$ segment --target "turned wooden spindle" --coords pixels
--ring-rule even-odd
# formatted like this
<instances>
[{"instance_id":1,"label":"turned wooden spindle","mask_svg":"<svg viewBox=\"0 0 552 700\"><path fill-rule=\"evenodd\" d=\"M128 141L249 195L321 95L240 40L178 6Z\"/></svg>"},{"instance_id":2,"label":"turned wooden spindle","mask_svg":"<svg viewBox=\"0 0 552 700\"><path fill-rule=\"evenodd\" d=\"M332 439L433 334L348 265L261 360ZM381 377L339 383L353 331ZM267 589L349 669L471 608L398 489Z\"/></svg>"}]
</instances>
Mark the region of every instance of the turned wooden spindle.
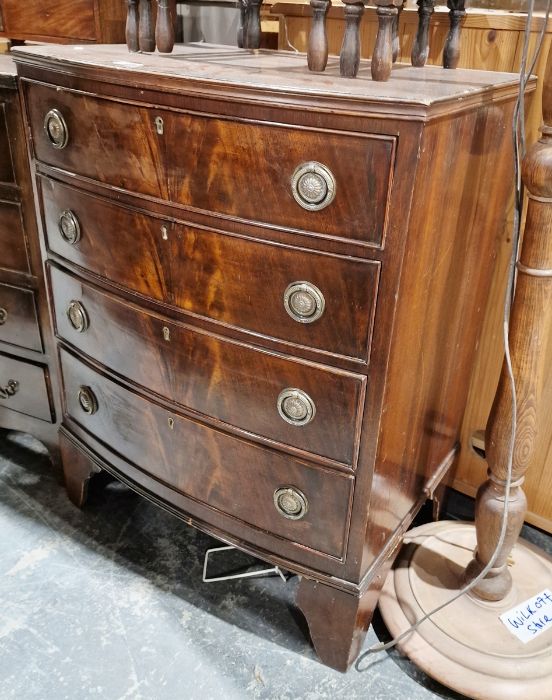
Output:
<instances>
[{"instance_id":1,"label":"turned wooden spindle","mask_svg":"<svg viewBox=\"0 0 552 700\"><path fill-rule=\"evenodd\" d=\"M140 0L139 5L139 47L140 51L151 53L155 51L155 33L153 13L152 0Z\"/></svg>"},{"instance_id":2,"label":"turned wooden spindle","mask_svg":"<svg viewBox=\"0 0 552 700\"><path fill-rule=\"evenodd\" d=\"M418 8L418 24L417 33L412 47L411 56L412 65L416 67L423 67L426 63L429 53L429 30L431 17L434 11L435 0L417 0Z\"/></svg>"},{"instance_id":3,"label":"turned wooden spindle","mask_svg":"<svg viewBox=\"0 0 552 700\"><path fill-rule=\"evenodd\" d=\"M528 195L528 204L522 251L517 267L517 281L510 323L510 347L517 399L517 430L514 446L512 484L509 502L507 535L493 568L485 578L473 589L472 594L484 600L501 601L511 588L512 580L508 565L508 558L522 527L526 510L526 499L522 489L525 474L535 456L537 416L545 410L541 398L546 368L546 344L552 330L552 52L548 58L543 91L543 108L544 124L541 138L529 151L523 161L523 179ZM472 578L489 562L498 541L504 502L512 421L511 408L511 387L504 364L486 430L486 458L489 466L488 479L479 489L476 501L476 521L477 547L475 557L467 568L467 577Z\"/></svg>"},{"instance_id":4,"label":"turned wooden spindle","mask_svg":"<svg viewBox=\"0 0 552 700\"><path fill-rule=\"evenodd\" d=\"M247 4L245 25L243 31L243 46L247 49L256 49L260 48L261 36L260 9L261 9L262 0L246 0Z\"/></svg>"},{"instance_id":5,"label":"turned wooden spindle","mask_svg":"<svg viewBox=\"0 0 552 700\"><path fill-rule=\"evenodd\" d=\"M457 67L460 55L461 22L466 14L465 9L465 0L447 0L447 5L449 9L449 15L450 27L445 42L443 57L443 67L449 69L454 69Z\"/></svg>"},{"instance_id":6,"label":"turned wooden spindle","mask_svg":"<svg viewBox=\"0 0 552 700\"><path fill-rule=\"evenodd\" d=\"M139 31L139 23L138 0L128 0L128 4L126 26L126 43L130 52L139 52L139 41L138 37Z\"/></svg>"},{"instance_id":7,"label":"turned wooden spindle","mask_svg":"<svg viewBox=\"0 0 552 700\"><path fill-rule=\"evenodd\" d=\"M376 9L378 20L378 30L371 63L371 72L373 80L378 81L387 81L390 77L393 60L393 26L398 13L398 5L402 4L402 0L377 0Z\"/></svg>"},{"instance_id":8,"label":"turned wooden spindle","mask_svg":"<svg viewBox=\"0 0 552 700\"><path fill-rule=\"evenodd\" d=\"M393 21L392 34L392 61L394 64L397 60L400 52L400 37L399 32L400 16L404 7L406 0L404 0L398 8L398 12Z\"/></svg>"},{"instance_id":9,"label":"turned wooden spindle","mask_svg":"<svg viewBox=\"0 0 552 700\"><path fill-rule=\"evenodd\" d=\"M239 16L239 20L237 36L237 44L239 48L244 48L244 40L245 28L247 23L247 19L248 5L247 0L238 0Z\"/></svg>"},{"instance_id":10,"label":"turned wooden spindle","mask_svg":"<svg viewBox=\"0 0 552 700\"><path fill-rule=\"evenodd\" d=\"M157 0L157 17L155 33L155 39L158 51L162 53L172 53L175 41L175 28L172 14L170 0Z\"/></svg>"},{"instance_id":11,"label":"turned wooden spindle","mask_svg":"<svg viewBox=\"0 0 552 700\"><path fill-rule=\"evenodd\" d=\"M331 5L331 0L310 0L310 5L313 13L311 27L308 40L307 59L309 70L316 72L321 72L325 70L327 64L328 54L328 43L326 27L326 20L328 11Z\"/></svg>"},{"instance_id":12,"label":"turned wooden spindle","mask_svg":"<svg viewBox=\"0 0 552 700\"><path fill-rule=\"evenodd\" d=\"M364 2L357 0L344 0L345 4L344 12L345 22L345 30L340 55L340 73L342 77L354 78L357 75L360 63L360 23L364 10Z\"/></svg>"}]
</instances>

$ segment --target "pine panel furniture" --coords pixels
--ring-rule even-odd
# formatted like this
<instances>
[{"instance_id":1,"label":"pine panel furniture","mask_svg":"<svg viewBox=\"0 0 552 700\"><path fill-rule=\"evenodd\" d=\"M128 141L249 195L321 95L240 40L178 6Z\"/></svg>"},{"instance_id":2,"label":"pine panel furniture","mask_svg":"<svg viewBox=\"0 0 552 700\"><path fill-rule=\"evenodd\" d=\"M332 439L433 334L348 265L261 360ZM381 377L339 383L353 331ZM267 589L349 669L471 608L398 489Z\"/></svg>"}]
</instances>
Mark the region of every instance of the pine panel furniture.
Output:
<instances>
[{"instance_id":1,"label":"pine panel furniture","mask_svg":"<svg viewBox=\"0 0 552 700\"><path fill-rule=\"evenodd\" d=\"M504 216L511 183L510 123L517 81L509 74L404 68L386 85L369 80L364 63L357 81L341 80L334 61L321 79L309 75L304 56L188 44L166 57L128 54L126 47L28 47L15 51L25 105L63 389L62 453L68 494L77 505L84 505L89 478L103 469L190 524L302 576L297 599L321 660L345 671L359 652L381 587L404 532L427 497L431 496L456 456L470 373L491 275L497 222Z\"/></svg>"}]
</instances>

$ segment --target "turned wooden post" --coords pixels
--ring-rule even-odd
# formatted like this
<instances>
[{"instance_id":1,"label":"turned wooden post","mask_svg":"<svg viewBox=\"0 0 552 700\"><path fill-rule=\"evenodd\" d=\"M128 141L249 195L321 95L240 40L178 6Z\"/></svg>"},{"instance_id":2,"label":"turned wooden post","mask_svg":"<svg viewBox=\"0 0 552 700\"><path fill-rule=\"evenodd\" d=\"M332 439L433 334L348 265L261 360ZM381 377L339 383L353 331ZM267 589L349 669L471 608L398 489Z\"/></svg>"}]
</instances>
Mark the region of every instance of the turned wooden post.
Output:
<instances>
[{"instance_id":1,"label":"turned wooden post","mask_svg":"<svg viewBox=\"0 0 552 700\"><path fill-rule=\"evenodd\" d=\"M473 590L473 594L485 600L500 601L510 590L512 583L507 561L522 527L526 510L526 499L522 489L525 474L534 457L538 415L542 412L541 396L545 369L545 348L552 329L552 52L548 58L543 91L543 108L544 124L541 138L529 151L523 161L523 179L528 195L528 205L522 252L517 267L517 280L510 324L510 348L517 395L517 432L514 446L513 469L506 539L492 570ZM490 560L498 541L503 510L512 420L511 409L511 387L504 364L486 430L486 457L489 467L489 478L479 489L476 501L476 522L477 548L475 557L467 568L467 578L473 578Z\"/></svg>"},{"instance_id":2,"label":"turned wooden post","mask_svg":"<svg viewBox=\"0 0 552 700\"><path fill-rule=\"evenodd\" d=\"M310 0L313 16L308 41L307 58L308 66L311 71L318 72L324 71L327 65L328 53L328 43L326 27L326 20L328 11L331 5L331 0Z\"/></svg>"},{"instance_id":3,"label":"turned wooden post","mask_svg":"<svg viewBox=\"0 0 552 700\"><path fill-rule=\"evenodd\" d=\"M152 3L152 0L140 0L139 5L139 47L140 51L150 53L155 51L155 34Z\"/></svg>"},{"instance_id":4,"label":"turned wooden post","mask_svg":"<svg viewBox=\"0 0 552 700\"><path fill-rule=\"evenodd\" d=\"M247 49L256 49L260 48L261 36L260 9L261 10L262 0L246 0L245 21L243 30L243 47Z\"/></svg>"},{"instance_id":5,"label":"turned wooden post","mask_svg":"<svg viewBox=\"0 0 552 700\"><path fill-rule=\"evenodd\" d=\"M364 2L357 0L344 0L345 4L344 12L345 24L345 30L340 55L340 73L342 77L354 78L357 75L360 63L360 23L364 10Z\"/></svg>"},{"instance_id":6,"label":"turned wooden post","mask_svg":"<svg viewBox=\"0 0 552 700\"><path fill-rule=\"evenodd\" d=\"M397 60L400 52L400 37L399 32L400 16L404 8L405 0L399 5L397 14L394 19L393 23L392 34L392 61L394 64Z\"/></svg>"},{"instance_id":7,"label":"turned wooden post","mask_svg":"<svg viewBox=\"0 0 552 700\"><path fill-rule=\"evenodd\" d=\"M138 37L139 33L139 23L138 0L128 0L128 4L126 26L126 43L130 52L139 52L139 41Z\"/></svg>"},{"instance_id":8,"label":"turned wooden post","mask_svg":"<svg viewBox=\"0 0 552 700\"><path fill-rule=\"evenodd\" d=\"M170 0L157 0L158 5L155 35L155 39L159 52L164 53L172 53L175 41L175 29L170 4Z\"/></svg>"},{"instance_id":9,"label":"turned wooden post","mask_svg":"<svg viewBox=\"0 0 552 700\"><path fill-rule=\"evenodd\" d=\"M244 38L245 28L247 21L247 11L248 9L247 0L238 0L239 16L239 20L237 36L237 44L239 48L244 48Z\"/></svg>"},{"instance_id":10,"label":"turned wooden post","mask_svg":"<svg viewBox=\"0 0 552 700\"><path fill-rule=\"evenodd\" d=\"M443 57L443 67L449 69L454 69L457 67L460 55L461 22L466 14L465 9L465 0L447 0L447 5L449 9L449 14L450 28L445 41Z\"/></svg>"},{"instance_id":11,"label":"turned wooden post","mask_svg":"<svg viewBox=\"0 0 552 700\"><path fill-rule=\"evenodd\" d=\"M431 17L434 12L435 0L417 0L418 10L418 24L417 33L412 47L411 56L412 65L416 67L423 67L426 63L429 53L429 30Z\"/></svg>"},{"instance_id":12,"label":"turned wooden post","mask_svg":"<svg viewBox=\"0 0 552 700\"><path fill-rule=\"evenodd\" d=\"M376 0L376 9L378 20L378 31L377 35L371 63L371 70L372 78L376 81L387 81L390 75L393 61L393 26L398 13L398 6L402 4L402 0Z\"/></svg>"}]
</instances>

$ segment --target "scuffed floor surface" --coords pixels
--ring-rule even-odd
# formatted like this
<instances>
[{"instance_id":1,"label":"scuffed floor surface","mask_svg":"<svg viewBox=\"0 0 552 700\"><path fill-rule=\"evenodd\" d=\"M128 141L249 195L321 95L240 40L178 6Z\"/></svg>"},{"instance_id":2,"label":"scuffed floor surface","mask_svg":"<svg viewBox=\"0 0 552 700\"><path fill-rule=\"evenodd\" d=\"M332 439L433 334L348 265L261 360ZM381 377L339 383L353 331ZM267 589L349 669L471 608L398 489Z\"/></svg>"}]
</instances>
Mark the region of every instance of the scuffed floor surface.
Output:
<instances>
[{"instance_id":1,"label":"scuffed floor surface","mask_svg":"<svg viewBox=\"0 0 552 700\"><path fill-rule=\"evenodd\" d=\"M23 700L82 700L90 697L105 700L229 700L247 698L301 699L310 700L343 698L419 700L438 697L459 698L421 674L397 654L380 654L365 664L370 670L360 673L353 668L344 676L318 663L305 635L305 623L292 607L297 578L284 583L278 578L202 584L202 564L205 550L216 543L115 482L94 489L85 511L79 511L67 500L58 471L53 469L41 445L28 436L0 431L0 698ZM378 641L371 628L366 645ZM380 637L386 631L375 621Z\"/></svg>"}]
</instances>

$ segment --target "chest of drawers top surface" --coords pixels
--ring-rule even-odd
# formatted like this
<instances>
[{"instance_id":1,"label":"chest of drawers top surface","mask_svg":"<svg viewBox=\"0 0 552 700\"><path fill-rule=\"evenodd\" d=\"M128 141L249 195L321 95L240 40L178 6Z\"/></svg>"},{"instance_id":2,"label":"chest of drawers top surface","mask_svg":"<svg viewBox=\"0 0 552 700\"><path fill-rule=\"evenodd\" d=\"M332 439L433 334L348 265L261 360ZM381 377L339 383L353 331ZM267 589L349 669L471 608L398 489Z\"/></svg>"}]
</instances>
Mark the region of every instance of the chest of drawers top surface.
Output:
<instances>
[{"instance_id":1,"label":"chest of drawers top surface","mask_svg":"<svg viewBox=\"0 0 552 700\"><path fill-rule=\"evenodd\" d=\"M345 109L355 105L357 109L383 111L388 115L399 114L422 118L457 109L459 99L464 107L481 100L485 94L514 94L518 80L514 74L460 69L452 71L435 67L415 68L405 65L396 65L392 81L376 82L370 78L370 63L363 60L357 80L340 79L338 60L330 57L327 69L322 75L308 72L305 55L264 50L251 52L226 46L202 44L178 45L171 55L129 53L125 45L18 47L14 52L18 61L64 71L74 71L89 77L101 74L103 79L116 83L155 88L173 92L189 90L238 97L242 91L253 99L268 91L281 105L302 96L313 103L329 98Z\"/></svg>"}]
</instances>

